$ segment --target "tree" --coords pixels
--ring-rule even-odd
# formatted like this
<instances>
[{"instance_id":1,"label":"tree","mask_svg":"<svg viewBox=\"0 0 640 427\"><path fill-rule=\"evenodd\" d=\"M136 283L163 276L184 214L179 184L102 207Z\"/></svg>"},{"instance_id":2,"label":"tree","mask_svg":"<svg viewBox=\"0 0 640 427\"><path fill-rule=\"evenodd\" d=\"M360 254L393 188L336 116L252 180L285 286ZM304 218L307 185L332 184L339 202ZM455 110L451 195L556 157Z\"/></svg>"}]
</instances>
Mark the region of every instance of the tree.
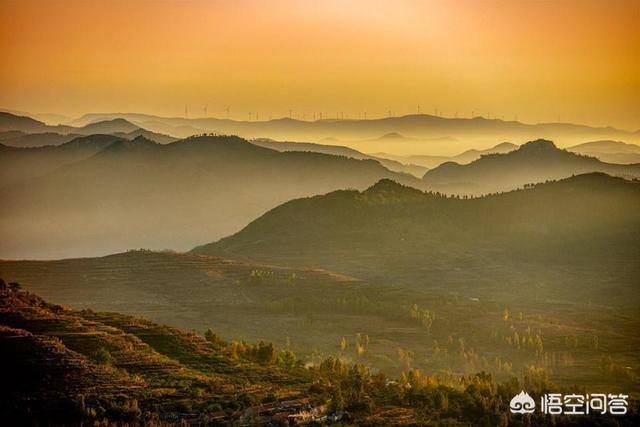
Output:
<instances>
[{"instance_id":1,"label":"tree","mask_svg":"<svg viewBox=\"0 0 640 427\"><path fill-rule=\"evenodd\" d=\"M343 351L344 352L348 345L348 343L345 337L342 337L340 345L341 351Z\"/></svg>"},{"instance_id":2,"label":"tree","mask_svg":"<svg viewBox=\"0 0 640 427\"><path fill-rule=\"evenodd\" d=\"M536 335L535 342L535 347L536 355L540 356L541 355L542 355L544 347L543 348L543 343L541 338L540 335Z\"/></svg>"},{"instance_id":3,"label":"tree","mask_svg":"<svg viewBox=\"0 0 640 427\"><path fill-rule=\"evenodd\" d=\"M506 322L507 321L509 320L509 312L508 308L505 307L502 314L502 320Z\"/></svg>"},{"instance_id":4,"label":"tree","mask_svg":"<svg viewBox=\"0 0 640 427\"><path fill-rule=\"evenodd\" d=\"M109 351L103 347L101 347L95 352L94 356L95 362L101 365L107 365L111 364L112 360L112 357Z\"/></svg>"},{"instance_id":5,"label":"tree","mask_svg":"<svg viewBox=\"0 0 640 427\"><path fill-rule=\"evenodd\" d=\"M296 357L294 353L289 350L284 350L280 352L280 353L277 359L277 365L286 370L291 371L295 367L296 363Z\"/></svg>"},{"instance_id":6,"label":"tree","mask_svg":"<svg viewBox=\"0 0 640 427\"><path fill-rule=\"evenodd\" d=\"M210 328L208 328L204 335L206 340L210 342L215 344L220 342L221 341L217 334L213 332L214 331Z\"/></svg>"}]
</instances>

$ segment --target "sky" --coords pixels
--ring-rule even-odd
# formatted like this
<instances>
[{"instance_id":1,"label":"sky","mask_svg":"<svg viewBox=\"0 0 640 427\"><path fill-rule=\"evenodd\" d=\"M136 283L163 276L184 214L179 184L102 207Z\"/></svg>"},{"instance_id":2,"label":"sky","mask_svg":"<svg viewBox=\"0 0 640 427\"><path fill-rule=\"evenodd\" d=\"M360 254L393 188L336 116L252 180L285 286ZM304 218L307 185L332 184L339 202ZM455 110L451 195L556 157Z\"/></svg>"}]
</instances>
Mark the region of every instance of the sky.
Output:
<instances>
[{"instance_id":1,"label":"sky","mask_svg":"<svg viewBox=\"0 0 640 427\"><path fill-rule=\"evenodd\" d=\"M253 120L290 116L308 119L315 117L379 117L423 112L451 117L487 116L534 123L562 121L640 130L640 0L395 0L391 1L239 0L230 1L202 0L88 0L0 0L0 107L35 113L61 113L73 118L87 112L139 112L171 116L208 116L227 117Z\"/></svg>"}]
</instances>

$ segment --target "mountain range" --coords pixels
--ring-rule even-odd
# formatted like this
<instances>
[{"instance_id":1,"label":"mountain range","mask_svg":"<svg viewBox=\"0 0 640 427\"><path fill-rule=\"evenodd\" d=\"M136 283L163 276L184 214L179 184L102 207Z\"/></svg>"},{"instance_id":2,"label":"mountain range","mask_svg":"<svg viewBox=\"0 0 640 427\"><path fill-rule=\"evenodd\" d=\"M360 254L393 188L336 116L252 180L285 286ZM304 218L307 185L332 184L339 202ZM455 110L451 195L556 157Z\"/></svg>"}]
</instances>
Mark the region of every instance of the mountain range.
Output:
<instances>
[{"instance_id":1,"label":"mountain range","mask_svg":"<svg viewBox=\"0 0 640 427\"><path fill-rule=\"evenodd\" d=\"M30 147L18 147L0 144L0 188L12 185L23 180L45 175L63 166L88 158L92 156L116 141L124 141L125 138L109 135L75 136L70 140L57 145L49 145Z\"/></svg>"},{"instance_id":2,"label":"mountain range","mask_svg":"<svg viewBox=\"0 0 640 427\"><path fill-rule=\"evenodd\" d=\"M345 146L335 145L329 145L316 143L296 142L275 141L267 138L259 138L251 141L253 144L279 151L302 151L315 152L359 159L368 159L377 161L389 170L411 174L415 176L422 177L429 168L406 162L405 163L380 156L369 155Z\"/></svg>"},{"instance_id":3,"label":"mountain range","mask_svg":"<svg viewBox=\"0 0 640 427\"><path fill-rule=\"evenodd\" d=\"M288 117L263 121L239 121L230 119L165 117L134 113L96 113L85 115L71 122L75 126L83 126L96 121L123 118L141 127L157 132L182 137L204 132L212 132L237 135L250 139L266 137L277 140L319 141L324 144L332 144L331 140L338 140L340 145L347 145L364 152L381 151L397 154L434 154L433 146L446 151L469 149L486 146L497 140L520 143L539 138L555 140L563 147L594 140L622 140L633 143L640 142L640 132L621 130L609 127L595 127L565 123L550 123L532 124L479 117L469 118L451 118L422 114L364 120L358 119L327 119L311 121L294 119ZM384 135L397 135L393 139ZM373 146L371 141L378 141Z\"/></svg>"},{"instance_id":4,"label":"mountain range","mask_svg":"<svg viewBox=\"0 0 640 427\"><path fill-rule=\"evenodd\" d=\"M187 249L200 242L230 234L266 211L290 199L346 188L363 189L386 177L417 188L423 185L420 179L388 170L375 160L362 160L309 152L279 152L254 145L238 137L224 136L200 136L162 145L140 137L131 141L111 136L78 138L60 147L28 148L3 148L0 152L5 164L15 164L4 175L14 182L0 184L0 226L3 236L0 246L0 257L60 257L81 254L102 254L138 247Z\"/></svg>"},{"instance_id":5,"label":"mountain range","mask_svg":"<svg viewBox=\"0 0 640 427\"><path fill-rule=\"evenodd\" d=\"M559 149L549 140L538 140L528 142L512 152L482 155L479 159L464 165L452 162L447 162L427 172L423 178L429 189L450 194L469 195L479 195L516 189L525 185L559 179L590 172L602 172L610 175L628 178L640 178L640 164L625 165L605 163L595 158Z\"/></svg>"},{"instance_id":6,"label":"mountain range","mask_svg":"<svg viewBox=\"0 0 640 427\"><path fill-rule=\"evenodd\" d=\"M537 296L544 299L562 293L564 298L576 298L614 295L637 298L633 291L640 269L636 261L640 255L640 184L598 173L591 173L498 195L467 199L427 193L384 180L364 191L339 191L320 196L290 201L268 212L234 235L194 249L195 254L219 255L285 266L314 266L372 281L402 283L439 289L446 284L449 290L491 295L495 298L503 292ZM512 277L531 284L531 288L510 289Z\"/></svg>"},{"instance_id":7,"label":"mountain range","mask_svg":"<svg viewBox=\"0 0 640 427\"><path fill-rule=\"evenodd\" d=\"M595 157L604 162L612 163L625 164L640 163L640 146L634 144L630 144L620 141L611 141L606 140L602 141L593 141L566 148L569 151L590 156Z\"/></svg>"},{"instance_id":8,"label":"mountain range","mask_svg":"<svg viewBox=\"0 0 640 427\"><path fill-rule=\"evenodd\" d=\"M81 127L74 127L66 125L58 125L52 126L29 117L19 116L5 112L0 112L0 143L7 145L19 147L30 147L62 144L82 135L103 134L110 134L129 139L141 136L159 143L176 142L177 138L144 129L122 118L93 122Z\"/></svg>"},{"instance_id":9,"label":"mountain range","mask_svg":"<svg viewBox=\"0 0 640 427\"><path fill-rule=\"evenodd\" d=\"M481 150L475 149L471 149L454 156L411 155L403 156L384 153L375 153L375 156L391 159L405 163L410 163L422 166L429 169L434 168L446 162L454 162L460 164L466 164L478 159L483 155L495 153L506 153L517 149L518 145L507 142L503 142L487 149Z\"/></svg>"}]
</instances>

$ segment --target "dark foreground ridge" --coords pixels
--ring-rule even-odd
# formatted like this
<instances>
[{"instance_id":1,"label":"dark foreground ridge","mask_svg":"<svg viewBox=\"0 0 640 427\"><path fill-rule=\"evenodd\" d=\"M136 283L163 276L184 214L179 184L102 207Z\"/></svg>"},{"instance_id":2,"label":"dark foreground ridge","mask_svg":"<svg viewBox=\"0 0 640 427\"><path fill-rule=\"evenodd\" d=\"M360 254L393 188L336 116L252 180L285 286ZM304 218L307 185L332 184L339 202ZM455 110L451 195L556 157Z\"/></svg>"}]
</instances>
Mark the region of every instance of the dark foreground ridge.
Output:
<instances>
[{"instance_id":1,"label":"dark foreground ridge","mask_svg":"<svg viewBox=\"0 0 640 427\"><path fill-rule=\"evenodd\" d=\"M180 424L215 425L238 423L245 425L293 425L340 422L347 425L412 425L429 421L481 425L521 425L522 417L508 413L509 399L525 387L533 397L548 390L560 390L532 370L520 382L515 378L505 384L495 384L490 375L484 373L445 381L412 369L400 380L389 380L381 373L374 374L362 365L347 366L332 356L315 366L304 367L289 350L278 351L269 343L226 342L209 330L204 337L117 313L97 313L90 310L77 311L47 303L34 294L23 290L19 284L0 281L0 350L5 368L0 396L0 418L9 425L63 424L76 425L86 422L168 425ZM637 402L632 401L626 417L579 418L580 425L609 425L614 422L630 426L638 423ZM527 422L543 426L545 418L532 414ZM570 418L556 417L557 425L571 425Z\"/></svg>"}]
</instances>

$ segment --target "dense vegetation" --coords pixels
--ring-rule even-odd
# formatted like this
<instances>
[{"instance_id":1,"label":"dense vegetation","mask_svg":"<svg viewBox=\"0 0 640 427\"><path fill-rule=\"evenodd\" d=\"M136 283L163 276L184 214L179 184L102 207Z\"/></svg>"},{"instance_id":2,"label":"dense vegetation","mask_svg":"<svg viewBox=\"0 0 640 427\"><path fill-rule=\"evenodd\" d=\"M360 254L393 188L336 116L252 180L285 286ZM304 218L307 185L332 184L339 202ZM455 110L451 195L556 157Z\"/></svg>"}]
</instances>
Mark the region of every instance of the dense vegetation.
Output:
<instances>
[{"instance_id":1,"label":"dense vegetation","mask_svg":"<svg viewBox=\"0 0 640 427\"><path fill-rule=\"evenodd\" d=\"M288 422L339 421L344 424L371 425L546 425L550 419L538 414L526 416L508 414L509 399L525 387L532 395L562 390L551 383L542 370L531 368L520 379L514 378L497 385L490 374L483 373L467 376L437 376L411 368L395 381L360 364L347 365L334 356L305 367L290 350L279 351L268 343L225 342L210 330L203 337L120 314L73 310L47 303L34 294L21 289L20 284L0 281L0 349L3 356L3 383L0 395L0 412L3 422L25 424L74 424L87 421L142 423L156 425L186 422L214 425L244 423L279 425ZM635 425L638 421L638 403L633 401L626 417L553 417L555 425Z\"/></svg>"},{"instance_id":2,"label":"dense vegetation","mask_svg":"<svg viewBox=\"0 0 640 427\"><path fill-rule=\"evenodd\" d=\"M321 196L291 201L267 213L233 236L195 249L195 253L243 257L255 261L301 267L319 267L379 283L401 283L417 288L444 289L472 297L487 297L510 300L549 301L555 300L589 302L602 301L631 306L638 302L637 279L640 269L637 260L640 255L640 183L600 174L585 174L560 181L528 186L522 190L479 198L468 199L423 192L388 181L382 181L365 191L340 191Z\"/></svg>"},{"instance_id":3,"label":"dense vegetation","mask_svg":"<svg viewBox=\"0 0 640 427\"><path fill-rule=\"evenodd\" d=\"M202 333L211 327L221 339L273 342L277 347L292 350L302 362L316 364L328 357L336 357L346 364L359 363L397 377L410 368L440 375L469 375L484 370L500 381L506 381L513 375L520 375L531 366L543 369L554 382L566 386L577 384L591 391L638 392L638 352L640 323L634 306L627 309L600 302L591 304L566 300L530 300L517 296L478 296L482 290L463 292L424 286L373 284L317 270L291 269L245 263L207 256L143 251L135 251L106 257L57 261L5 261L0 264L0 276L19 281L31 290L58 302L132 314Z\"/></svg>"}]
</instances>

